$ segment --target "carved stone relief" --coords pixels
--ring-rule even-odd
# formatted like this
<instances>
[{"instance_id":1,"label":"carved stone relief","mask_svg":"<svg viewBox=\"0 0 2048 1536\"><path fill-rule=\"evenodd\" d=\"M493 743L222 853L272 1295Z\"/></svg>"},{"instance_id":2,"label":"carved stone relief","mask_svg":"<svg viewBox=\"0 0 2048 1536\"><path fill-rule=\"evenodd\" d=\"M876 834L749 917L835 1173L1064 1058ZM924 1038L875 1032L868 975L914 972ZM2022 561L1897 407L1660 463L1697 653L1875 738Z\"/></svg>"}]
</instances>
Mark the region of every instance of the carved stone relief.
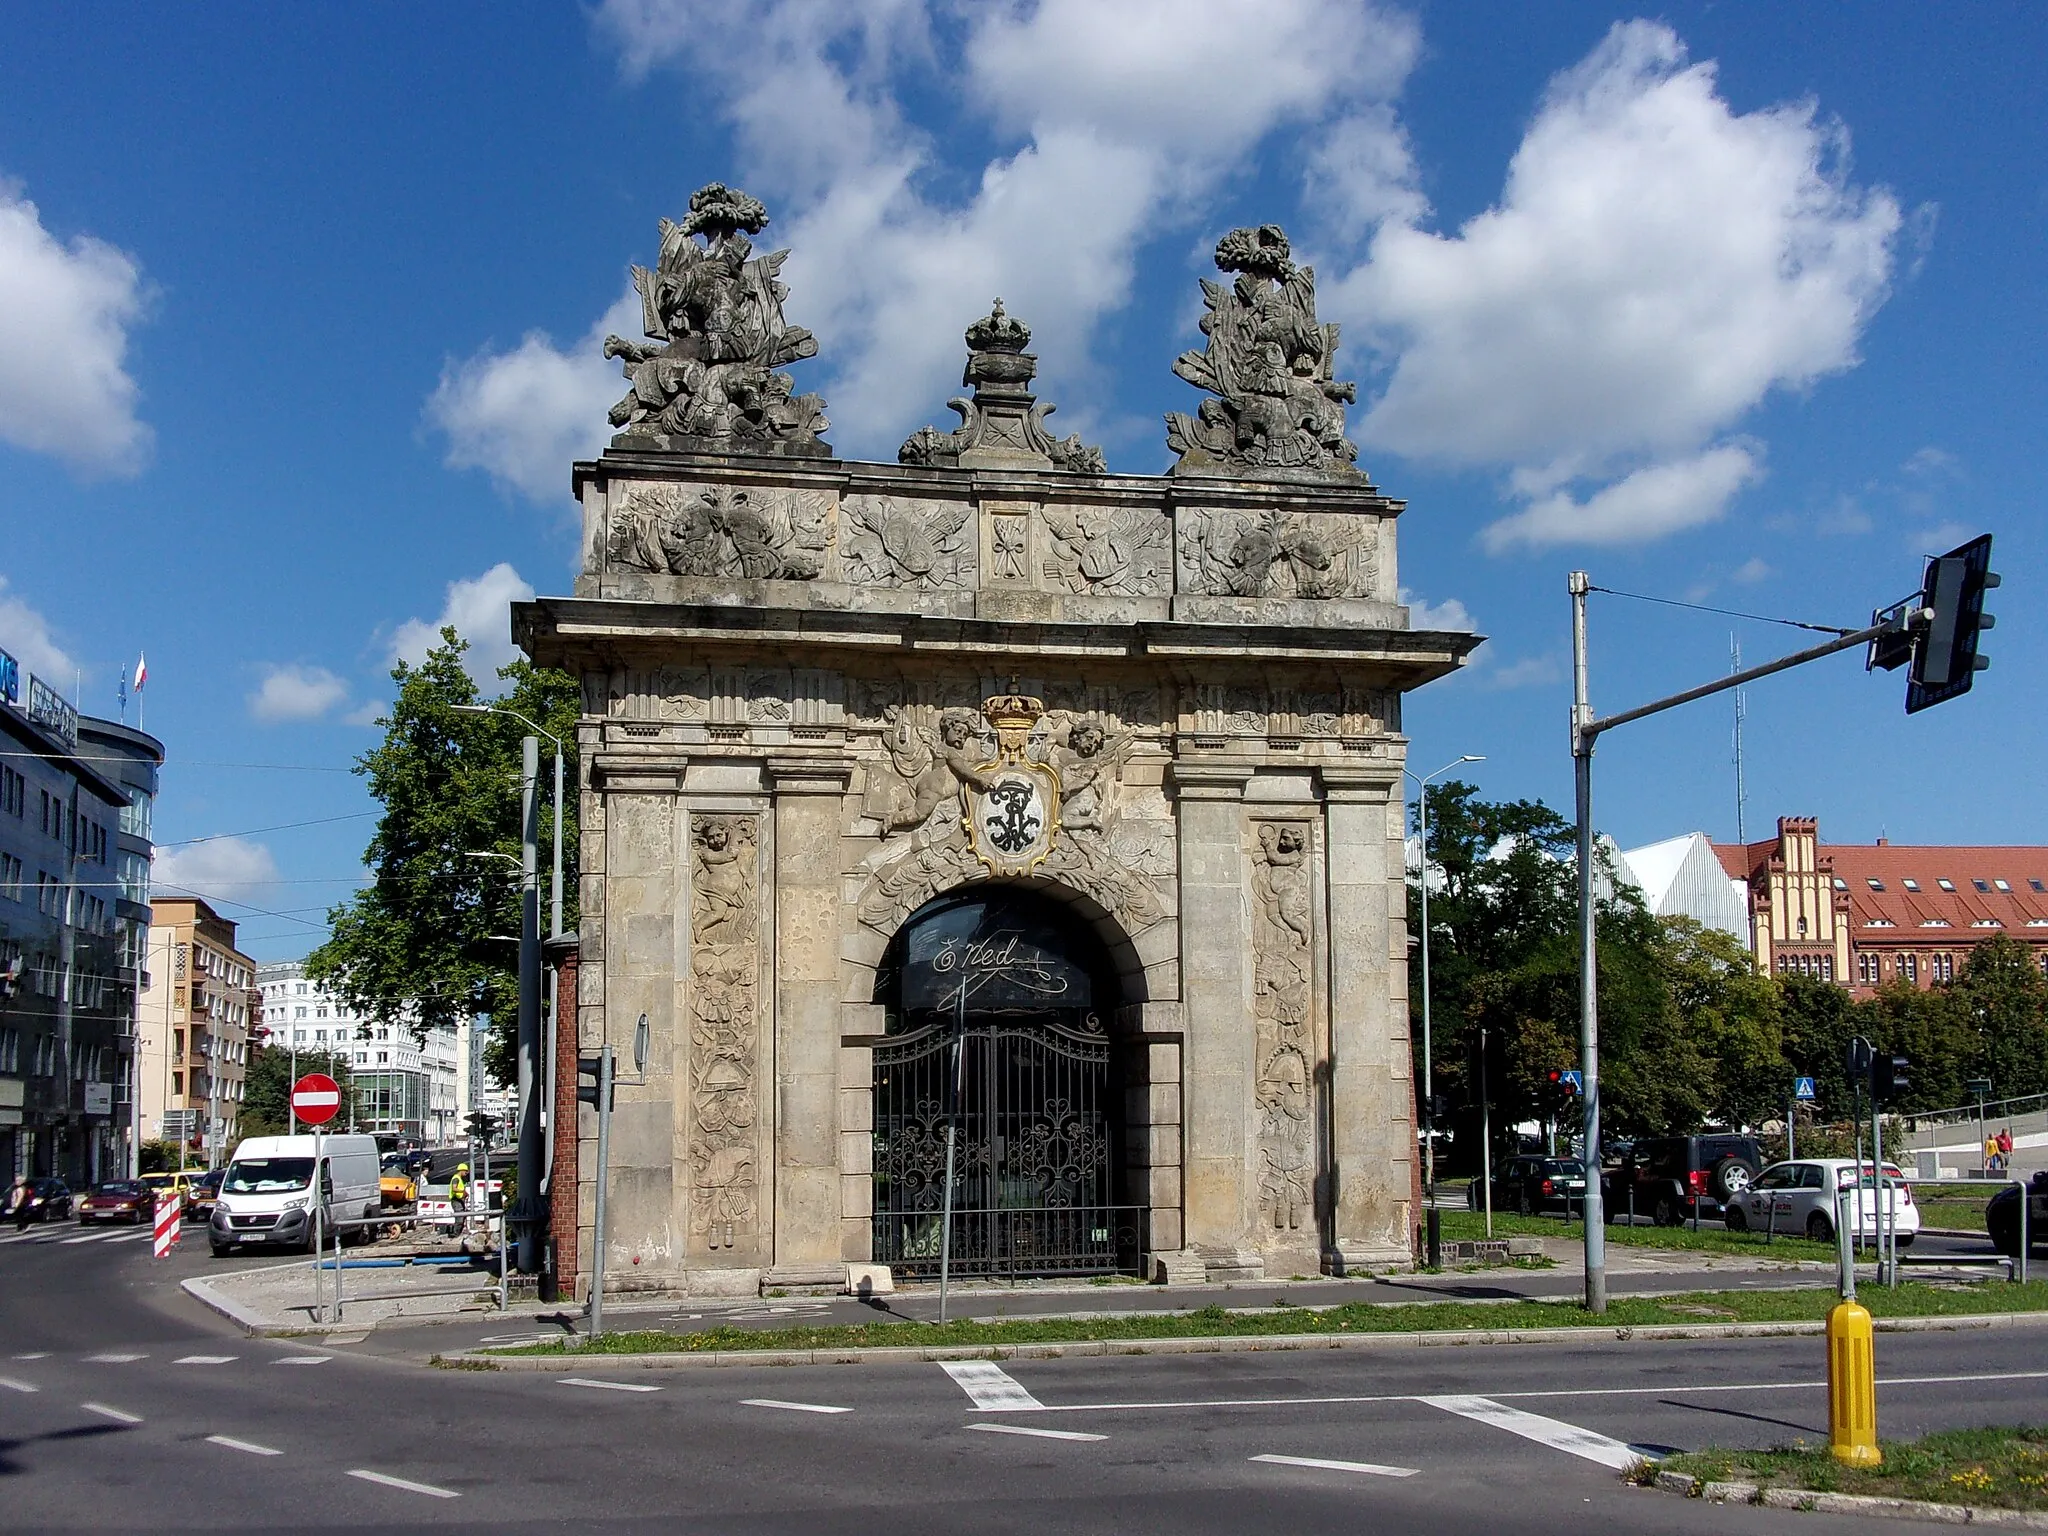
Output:
<instances>
[{"instance_id":1,"label":"carved stone relief","mask_svg":"<svg viewBox=\"0 0 2048 1536\"><path fill-rule=\"evenodd\" d=\"M1306 826L1298 823L1268 822L1261 824L1253 871L1254 933L1255 1098L1259 1116L1259 1194L1261 1217L1275 1231L1294 1231L1314 1221L1313 1102L1313 1044L1311 1036L1312 903Z\"/></svg>"},{"instance_id":2,"label":"carved stone relief","mask_svg":"<svg viewBox=\"0 0 2048 1536\"><path fill-rule=\"evenodd\" d=\"M1043 572L1051 583L1070 592L1095 592L1136 596L1165 595L1171 588L1171 527L1165 514L1142 509L1047 505L1042 515L1051 541Z\"/></svg>"},{"instance_id":3,"label":"carved stone relief","mask_svg":"<svg viewBox=\"0 0 2048 1536\"><path fill-rule=\"evenodd\" d=\"M711 687L709 669L705 667L663 667L654 673L653 686L656 713L663 719L683 721L702 720L708 711Z\"/></svg>"},{"instance_id":4,"label":"carved stone relief","mask_svg":"<svg viewBox=\"0 0 2048 1536\"><path fill-rule=\"evenodd\" d=\"M1245 597L1326 598L1371 596L1374 582L1377 540L1373 523L1347 514L1258 512L1223 509L1186 508L1181 512L1179 545L1180 591Z\"/></svg>"},{"instance_id":5,"label":"carved stone relief","mask_svg":"<svg viewBox=\"0 0 2048 1536\"><path fill-rule=\"evenodd\" d=\"M1219 244L1214 257L1219 270L1238 274L1230 287L1203 279L1205 349L1181 354L1173 371L1216 397L1203 401L1196 416L1167 414L1168 445L1181 455L1174 473L1256 474L1261 471L1357 481L1356 446L1344 436L1344 405L1356 401L1355 384L1335 381L1333 368L1340 327L1317 321L1314 270L1293 265L1287 237L1277 225L1231 230Z\"/></svg>"},{"instance_id":6,"label":"carved stone relief","mask_svg":"<svg viewBox=\"0 0 2048 1536\"><path fill-rule=\"evenodd\" d=\"M612 566L698 577L806 580L822 572L830 545L832 498L827 492L762 488L747 490L654 485L637 487L612 514L608 553Z\"/></svg>"},{"instance_id":7,"label":"carved stone relief","mask_svg":"<svg viewBox=\"0 0 2048 1536\"><path fill-rule=\"evenodd\" d=\"M1026 509L1020 505L992 510L989 518L990 546L990 578L999 581L1025 581L1029 574L1029 521Z\"/></svg>"},{"instance_id":8,"label":"carved stone relief","mask_svg":"<svg viewBox=\"0 0 2048 1536\"><path fill-rule=\"evenodd\" d=\"M828 453L818 436L828 428L821 396L793 394L794 381L776 368L817 354L817 342L808 330L786 323L781 306L789 291L777 278L787 250L756 258L747 238L770 222L764 206L740 190L714 182L692 194L688 216L679 224L663 218L656 267L632 267L632 280L642 299L645 342L607 335L603 356L620 360L631 389L608 413L622 444L663 447L675 438L703 440L718 451Z\"/></svg>"},{"instance_id":9,"label":"carved stone relief","mask_svg":"<svg viewBox=\"0 0 2048 1536\"><path fill-rule=\"evenodd\" d=\"M1036 373L1037 358L1024 350L1030 339L1030 328L1006 313L999 297L988 315L969 326L964 336L971 351L962 382L974 390L972 398L956 398L947 403L962 419L962 426L948 434L926 425L900 445L899 462L917 465L975 467L1042 467L1089 474L1106 472L1101 449L1082 443L1078 435L1055 439L1044 422L1057 407L1037 401L1027 387Z\"/></svg>"},{"instance_id":10,"label":"carved stone relief","mask_svg":"<svg viewBox=\"0 0 2048 1536\"><path fill-rule=\"evenodd\" d=\"M744 815L698 815L691 825L691 1141L693 1160L692 1233L707 1249L728 1250L755 1228L758 1208L758 1140L755 1127L758 1054L759 905L757 895L758 819Z\"/></svg>"},{"instance_id":11,"label":"carved stone relief","mask_svg":"<svg viewBox=\"0 0 2048 1536\"><path fill-rule=\"evenodd\" d=\"M972 587L975 579L974 509L971 504L877 495L849 496L842 506L842 560L848 582L922 590Z\"/></svg>"}]
</instances>

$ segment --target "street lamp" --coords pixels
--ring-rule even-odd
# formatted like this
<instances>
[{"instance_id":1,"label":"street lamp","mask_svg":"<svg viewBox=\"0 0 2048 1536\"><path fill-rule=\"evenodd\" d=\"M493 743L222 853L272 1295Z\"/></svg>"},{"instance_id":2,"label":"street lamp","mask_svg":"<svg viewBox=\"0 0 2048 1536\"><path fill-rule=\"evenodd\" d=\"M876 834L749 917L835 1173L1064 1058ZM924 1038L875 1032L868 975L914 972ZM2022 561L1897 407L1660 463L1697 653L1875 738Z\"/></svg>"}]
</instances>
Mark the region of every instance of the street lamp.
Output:
<instances>
[{"instance_id":1,"label":"street lamp","mask_svg":"<svg viewBox=\"0 0 2048 1536\"><path fill-rule=\"evenodd\" d=\"M1483 755L1464 755L1423 777L1403 768L1402 773L1418 785L1420 842L1419 846L1423 1023L1423 1091L1422 1114L1424 1137L1426 1220L1434 1230L1434 1138L1432 1033L1430 969L1428 816L1427 811L1427 787L1433 780L1461 766L1486 761Z\"/></svg>"},{"instance_id":2,"label":"street lamp","mask_svg":"<svg viewBox=\"0 0 2048 1536\"><path fill-rule=\"evenodd\" d=\"M560 739L543 729L519 712L499 706L459 704L451 706L454 711L467 714L502 715L518 720L530 730L547 739L554 747L553 803L554 810L551 892L551 938L562 937L563 895L562 824L564 747Z\"/></svg>"}]
</instances>

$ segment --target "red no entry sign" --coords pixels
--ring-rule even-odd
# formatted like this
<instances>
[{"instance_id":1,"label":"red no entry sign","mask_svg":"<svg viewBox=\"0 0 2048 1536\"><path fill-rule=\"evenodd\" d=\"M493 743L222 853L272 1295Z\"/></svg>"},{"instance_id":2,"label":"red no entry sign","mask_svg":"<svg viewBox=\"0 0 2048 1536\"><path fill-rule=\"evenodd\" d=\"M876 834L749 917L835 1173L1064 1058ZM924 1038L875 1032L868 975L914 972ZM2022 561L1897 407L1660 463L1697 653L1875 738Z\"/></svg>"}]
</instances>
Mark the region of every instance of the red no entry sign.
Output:
<instances>
[{"instance_id":1,"label":"red no entry sign","mask_svg":"<svg viewBox=\"0 0 2048 1536\"><path fill-rule=\"evenodd\" d=\"M291 1096L292 1112L298 1120L310 1125L324 1124L334 1118L340 1107L340 1090L335 1080L322 1073L308 1073L294 1084Z\"/></svg>"}]
</instances>

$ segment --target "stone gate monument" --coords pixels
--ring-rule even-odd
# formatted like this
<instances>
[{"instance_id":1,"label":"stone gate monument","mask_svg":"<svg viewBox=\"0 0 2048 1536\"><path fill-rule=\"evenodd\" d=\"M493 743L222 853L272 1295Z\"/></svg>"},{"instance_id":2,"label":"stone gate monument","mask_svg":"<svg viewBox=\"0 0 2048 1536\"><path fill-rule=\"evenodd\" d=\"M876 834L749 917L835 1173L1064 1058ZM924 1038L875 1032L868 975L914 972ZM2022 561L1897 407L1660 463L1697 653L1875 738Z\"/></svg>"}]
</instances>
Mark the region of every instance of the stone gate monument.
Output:
<instances>
[{"instance_id":1,"label":"stone gate monument","mask_svg":"<svg viewBox=\"0 0 2048 1536\"><path fill-rule=\"evenodd\" d=\"M1231 231L1215 254L1226 281L1204 283L1206 345L1173 365L1204 397L1166 429L1178 461L1164 477L1110 473L1099 450L1048 430L1026 326L997 303L969 327L959 427L919 429L889 465L836 459L822 403L780 370L819 349L783 312L782 253L755 254L766 211L742 192L712 184L662 233L656 266L635 269L646 339L607 339L628 380L610 449L573 470L585 535L575 594L516 605L515 633L533 659L583 680L580 1047L628 1047L643 1013L654 1042L644 1084L619 1088L611 1142L607 1286L715 1293L838 1283L847 1261L887 1261L905 1278L934 1273L942 1247L955 1273L1010 1275L1120 1270L1160 1278L1310 1274L1410 1263L1417 1182L1402 870L1401 695L1462 665L1476 636L1412 630L1396 592L1396 502L1357 468L1333 365L1339 328L1317 319L1314 282L1276 226ZM583 1111L582 1224L591 1222L595 1118ZM939 1149L954 1147L950 1198Z\"/></svg>"}]
</instances>

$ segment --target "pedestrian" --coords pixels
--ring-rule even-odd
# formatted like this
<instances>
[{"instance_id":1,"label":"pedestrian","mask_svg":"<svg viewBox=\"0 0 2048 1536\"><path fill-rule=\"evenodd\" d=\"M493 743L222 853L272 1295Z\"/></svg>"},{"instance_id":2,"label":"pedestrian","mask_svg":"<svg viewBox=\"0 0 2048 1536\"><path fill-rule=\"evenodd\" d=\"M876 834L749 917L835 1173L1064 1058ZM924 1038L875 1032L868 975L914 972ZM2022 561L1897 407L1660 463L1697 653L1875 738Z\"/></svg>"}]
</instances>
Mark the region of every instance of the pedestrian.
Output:
<instances>
[{"instance_id":1,"label":"pedestrian","mask_svg":"<svg viewBox=\"0 0 2048 1536\"><path fill-rule=\"evenodd\" d=\"M32 1188L26 1176L17 1178L9 1192L7 1211L13 1216L18 1231L25 1230L29 1220L32 1198Z\"/></svg>"},{"instance_id":2,"label":"pedestrian","mask_svg":"<svg viewBox=\"0 0 2048 1536\"><path fill-rule=\"evenodd\" d=\"M452 1208L457 1211L466 1210L469 1198L469 1166L465 1161L458 1164L449 1181L449 1201Z\"/></svg>"},{"instance_id":3,"label":"pedestrian","mask_svg":"<svg viewBox=\"0 0 2048 1536\"><path fill-rule=\"evenodd\" d=\"M1984 1169L1988 1172L2000 1172L2000 1154L1998 1136L1994 1133L1987 1133L1983 1144L1982 1155Z\"/></svg>"},{"instance_id":4,"label":"pedestrian","mask_svg":"<svg viewBox=\"0 0 2048 1536\"><path fill-rule=\"evenodd\" d=\"M2001 1174L2010 1170L2010 1160L2014 1142L2009 1126L2001 1129L1997 1138L1999 1157L1998 1167Z\"/></svg>"}]
</instances>

